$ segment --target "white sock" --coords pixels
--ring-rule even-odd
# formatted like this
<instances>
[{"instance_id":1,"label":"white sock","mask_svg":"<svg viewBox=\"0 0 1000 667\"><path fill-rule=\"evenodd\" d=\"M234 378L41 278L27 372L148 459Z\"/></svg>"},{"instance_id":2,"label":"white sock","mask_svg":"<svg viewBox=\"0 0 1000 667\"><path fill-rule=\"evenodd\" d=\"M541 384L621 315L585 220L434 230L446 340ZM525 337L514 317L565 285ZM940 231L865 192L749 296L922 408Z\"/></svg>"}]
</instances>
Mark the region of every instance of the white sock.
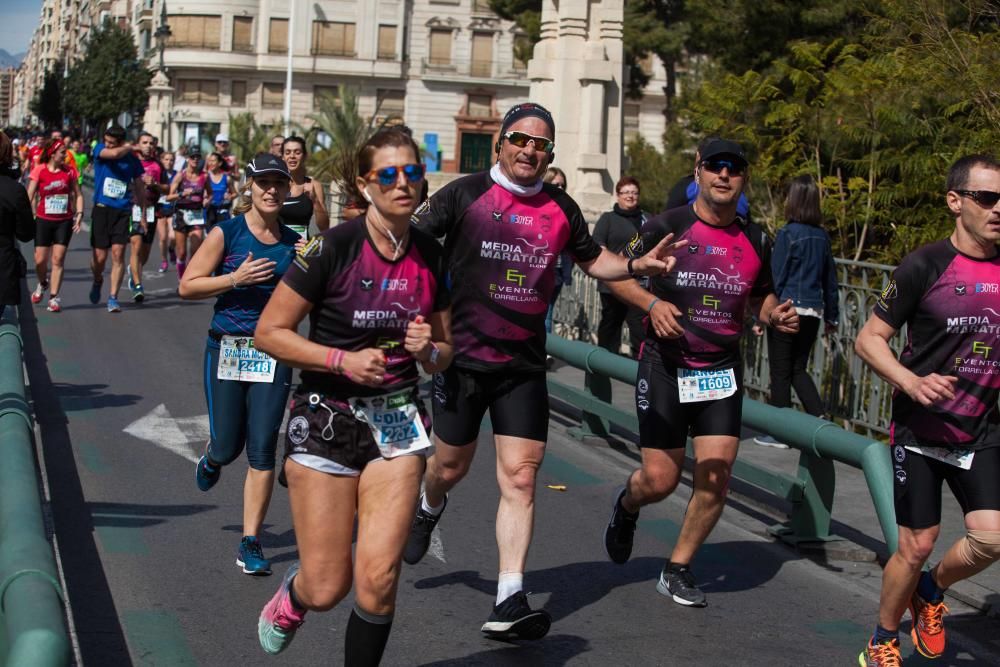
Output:
<instances>
[{"instance_id":1,"label":"white sock","mask_svg":"<svg viewBox=\"0 0 1000 667\"><path fill-rule=\"evenodd\" d=\"M500 572L498 578L498 590L496 604L498 605L512 595L523 590L523 573L517 572Z\"/></svg>"},{"instance_id":2,"label":"white sock","mask_svg":"<svg viewBox=\"0 0 1000 667\"><path fill-rule=\"evenodd\" d=\"M427 502L426 496L422 493L420 503L421 510L433 516L437 516L440 515L444 508L445 504L443 501L438 507L431 507Z\"/></svg>"}]
</instances>

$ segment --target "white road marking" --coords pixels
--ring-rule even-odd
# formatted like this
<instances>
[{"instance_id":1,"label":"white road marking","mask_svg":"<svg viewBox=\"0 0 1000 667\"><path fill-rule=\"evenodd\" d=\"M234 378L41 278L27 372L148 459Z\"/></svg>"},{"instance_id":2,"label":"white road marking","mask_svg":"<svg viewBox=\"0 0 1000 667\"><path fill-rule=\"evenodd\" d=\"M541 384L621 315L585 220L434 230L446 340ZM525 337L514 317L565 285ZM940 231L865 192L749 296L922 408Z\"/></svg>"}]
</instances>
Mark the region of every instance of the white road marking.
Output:
<instances>
[{"instance_id":1,"label":"white road marking","mask_svg":"<svg viewBox=\"0 0 1000 667\"><path fill-rule=\"evenodd\" d=\"M200 457L199 452L209 437L208 415L179 418L173 418L164 404L160 404L149 413L130 424L123 430L134 437L151 442L196 464Z\"/></svg>"},{"instance_id":2,"label":"white road marking","mask_svg":"<svg viewBox=\"0 0 1000 667\"><path fill-rule=\"evenodd\" d=\"M443 563L447 563L445 556L443 543L440 537L440 532L436 530L432 533L431 541L428 549L429 553Z\"/></svg>"}]
</instances>

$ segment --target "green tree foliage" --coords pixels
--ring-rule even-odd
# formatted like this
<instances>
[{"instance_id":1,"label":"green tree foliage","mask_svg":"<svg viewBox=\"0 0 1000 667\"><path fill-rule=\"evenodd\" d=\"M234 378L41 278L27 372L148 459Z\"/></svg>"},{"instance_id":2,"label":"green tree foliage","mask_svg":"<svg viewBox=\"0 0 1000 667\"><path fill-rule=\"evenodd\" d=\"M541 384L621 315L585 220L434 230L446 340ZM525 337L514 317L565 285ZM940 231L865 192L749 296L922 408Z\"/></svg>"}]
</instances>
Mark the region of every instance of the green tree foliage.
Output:
<instances>
[{"instance_id":1,"label":"green tree foliage","mask_svg":"<svg viewBox=\"0 0 1000 667\"><path fill-rule=\"evenodd\" d=\"M530 60L534 46L540 39L540 33L542 0L490 0L490 9L505 20L513 20L525 37L516 41L514 48L516 57L523 62Z\"/></svg>"},{"instance_id":2,"label":"green tree foliage","mask_svg":"<svg viewBox=\"0 0 1000 667\"><path fill-rule=\"evenodd\" d=\"M95 124L102 124L123 112L141 112L147 107L148 95L146 89L150 82L152 74L138 56L137 50L130 33L109 20L90 35L83 58L70 69L65 88L66 107L69 116Z\"/></svg>"},{"instance_id":3,"label":"green tree foliage","mask_svg":"<svg viewBox=\"0 0 1000 667\"><path fill-rule=\"evenodd\" d=\"M37 116L43 125L47 127L61 127L63 119L63 102L62 79L63 66L62 62L57 62L50 72L46 72L42 87L31 101L29 107L32 113Z\"/></svg>"},{"instance_id":4,"label":"green tree foliage","mask_svg":"<svg viewBox=\"0 0 1000 667\"><path fill-rule=\"evenodd\" d=\"M229 136L231 149L239 164L247 163L252 157L261 152L268 152L270 147L270 140L273 133L271 127L258 124L253 114L249 112L245 112L235 115L229 114Z\"/></svg>"}]
</instances>

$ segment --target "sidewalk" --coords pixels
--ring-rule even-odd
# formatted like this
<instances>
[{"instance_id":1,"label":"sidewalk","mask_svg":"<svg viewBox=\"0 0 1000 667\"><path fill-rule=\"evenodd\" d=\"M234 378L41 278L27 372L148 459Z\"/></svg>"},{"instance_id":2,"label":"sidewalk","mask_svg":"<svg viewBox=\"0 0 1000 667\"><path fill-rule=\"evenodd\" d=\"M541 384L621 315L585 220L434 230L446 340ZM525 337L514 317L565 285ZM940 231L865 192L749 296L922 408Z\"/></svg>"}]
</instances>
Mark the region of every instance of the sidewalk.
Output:
<instances>
[{"instance_id":1,"label":"sidewalk","mask_svg":"<svg viewBox=\"0 0 1000 667\"><path fill-rule=\"evenodd\" d=\"M855 552L873 559L876 553L883 562L887 554L862 470L835 462L837 484L833 507L831 533L857 545L862 549L832 550L832 554L846 551ZM961 582L948 591L948 595L992 615L1000 615L1000 569L994 566L968 580ZM769 469L792 475L797 474L798 450L758 446L753 441L754 431L744 428L739 455L741 459ZM930 562L936 563L949 547L965 533L962 511L946 485L943 491L943 512L941 534ZM584 388L585 373L557 360L549 375L555 379L571 386ZM634 387L613 380L613 405L627 411L634 411ZM754 487L747 496L734 489L732 498L758 509L762 508L760 495ZM779 518L782 507L788 507L783 499L774 499L764 511ZM637 457L638 448L633 442L627 446ZM588 439L591 444L598 440Z\"/></svg>"}]
</instances>

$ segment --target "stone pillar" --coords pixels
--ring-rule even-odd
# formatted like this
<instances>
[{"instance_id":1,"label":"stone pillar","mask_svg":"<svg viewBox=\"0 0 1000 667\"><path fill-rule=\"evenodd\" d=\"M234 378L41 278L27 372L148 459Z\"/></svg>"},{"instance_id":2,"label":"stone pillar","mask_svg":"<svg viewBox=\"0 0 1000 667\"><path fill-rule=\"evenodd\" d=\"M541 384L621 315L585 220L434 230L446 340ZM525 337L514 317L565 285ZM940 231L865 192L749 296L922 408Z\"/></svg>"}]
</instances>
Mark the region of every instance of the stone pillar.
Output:
<instances>
[{"instance_id":1,"label":"stone pillar","mask_svg":"<svg viewBox=\"0 0 1000 667\"><path fill-rule=\"evenodd\" d=\"M623 41L624 0L543 0L540 43L536 44L528 69L531 86L530 98L552 110L556 123L555 165L566 171L569 191L590 221L611 207L614 182L621 176L623 140Z\"/></svg>"},{"instance_id":2,"label":"stone pillar","mask_svg":"<svg viewBox=\"0 0 1000 667\"><path fill-rule=\"evenodd\" d=\"M160 145L168 150L174 150L176 141L171 135L171 119L173 88L168 77L163 70L158 70L154 75L150 84L147 88L149 95L148 107L144 115L142 125L143 129L160 138Z\"/></svg>"}]
</instances>

